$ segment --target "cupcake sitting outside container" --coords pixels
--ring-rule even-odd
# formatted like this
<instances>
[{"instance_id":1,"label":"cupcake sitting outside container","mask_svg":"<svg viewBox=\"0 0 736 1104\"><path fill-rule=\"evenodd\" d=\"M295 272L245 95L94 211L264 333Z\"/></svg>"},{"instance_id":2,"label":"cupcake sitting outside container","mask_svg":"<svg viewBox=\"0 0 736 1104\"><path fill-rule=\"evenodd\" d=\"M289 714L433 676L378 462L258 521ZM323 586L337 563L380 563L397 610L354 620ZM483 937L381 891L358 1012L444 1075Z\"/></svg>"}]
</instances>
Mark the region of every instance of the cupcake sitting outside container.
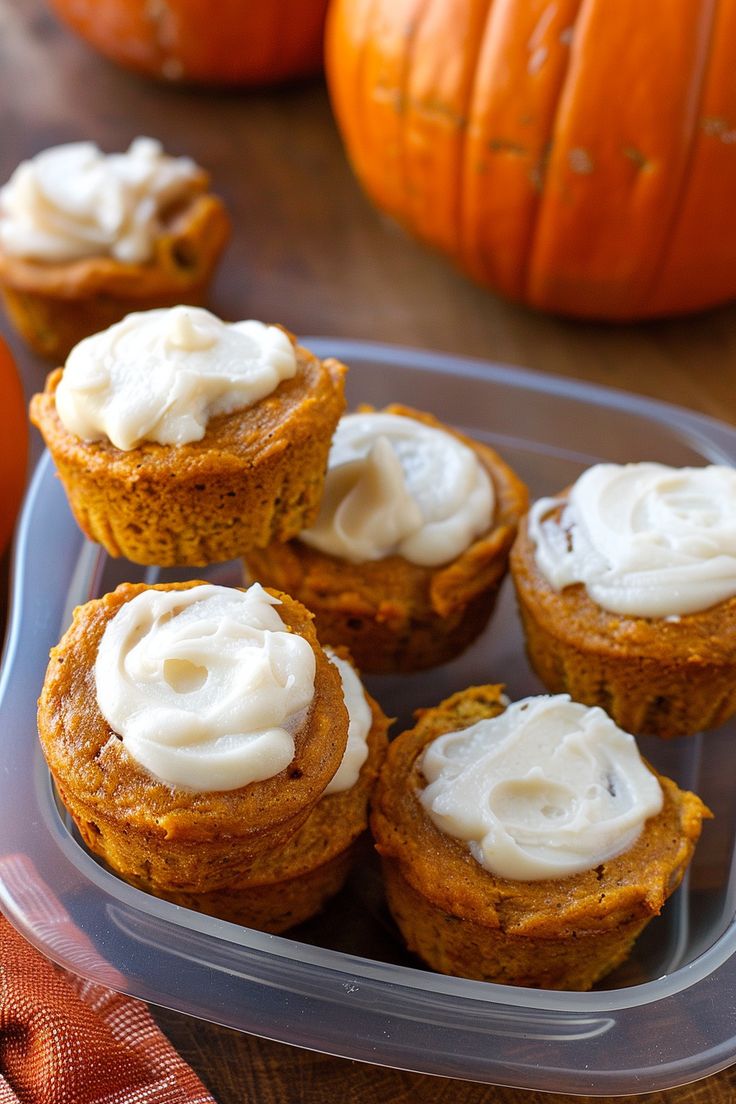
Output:
<instances>
[{"instance_id":1,"label":"cupcake sitting outside container","mask_svg":"<svg viewBox=\"0 0 736 1104\"><path fill-rule=\"evenodd\" d=\"M620 730L602 710L574 703L566 696L529 698L506 707L499 686L472 687L419 714L416 726L393 741L377 786L371 823L382 859L389 906L409 947L439 972L500 983L555 989L586 990L625 959L639 933L677 887L692 856L707 809L699 799L647 767L639 757L634 738Z\"/></svg>"},{"instance_id":2,"label":"cupcake sitting outside container","mask_svg":"<svg viewBox=\"0 0 736 1104\"><path fill-rule=\"evenodd\" d=\"M455 657L482 631L493 608L519 520L527 506L526 488L495 451L450 429L430 415L393 404L379 413L367 408L341 419L333 442L320 514L313 527L291 542L249 552L244 559L252 577L292 593L314 613L321 641L345 645L365 672L404 672L430 667Z\"/></svg>"},{"instance_id":3,"label":"cupcake sitting outside container","mask_svg":"<svg viewBox=\"0 0 736 1104\"><path fill-rule=\"evenodd\" d=\"M22 163L0 192L0 286L10 318L23 337L36 351L60 362L81 339L110 325L132 311L204 301L217 262L230 234L230 223L222 201L208 191L209 175L189 158L166 156L157 140L137 138L127 152L105 156L92 142L78 142L49 149Z\"/></svg>"},{"instance_id":4,"label":"cupcake sitting outside container","mask_svg":"<svg viewBox=\"0 0 736 1104\"><path fill-rule=\"evenodd\" d=\"M577 701L601 705L625 730L670 738L718 726L736 711L736 469L719 466L677 469L654 463L621 465L601 464L588 469L567 492L537 501L520 530L511 563L530 661L549 691L568 691Z\"/></svg>"},{"instance_id":5,"label":"cupcake sitting outside container","mask_svg":"<svg viewBox=\"0 0 736 1104\"><path fill-rule=\"evenodd\" d=\"M50 374L44 392L31 400L31 418L41 431L54 460L79 526L113 556L124 556L136 563L162 565L197 565L236 558L250 548L290 538L312 521L318 510L331 436L344 407L343 388L344 367L334 360L320 361L279 328L252 321L225 324L202 308L180 307L137 313L74 347L64 368Z\"/></svg>"},{"instance_id":6,"label":"cupcake sitting outside container","mask_svg":"<svg viewBox=\"0 0 736 1104\"><path fill-rule=\"evenodd\" d=\"M197 582L154 586L124 584L114 592L76 609L72 625L52 653L39 704L39 736L54 781L86 844L124 878L163 896L217 891L246 876L255 863L287 844L305 824L341 764L348 740L348 717L340 675L319 646L309 613L287 596L269 594L257 585L245 591Z\"/></svg>"}]
</instances>

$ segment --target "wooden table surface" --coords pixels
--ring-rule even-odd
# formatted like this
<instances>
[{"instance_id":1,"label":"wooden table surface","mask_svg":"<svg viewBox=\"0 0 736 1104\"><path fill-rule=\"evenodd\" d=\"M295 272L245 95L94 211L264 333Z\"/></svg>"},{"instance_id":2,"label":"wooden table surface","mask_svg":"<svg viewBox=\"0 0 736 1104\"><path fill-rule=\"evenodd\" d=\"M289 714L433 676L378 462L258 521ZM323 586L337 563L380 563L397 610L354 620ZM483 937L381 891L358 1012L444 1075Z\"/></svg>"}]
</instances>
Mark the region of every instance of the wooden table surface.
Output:
<instances>
[{"instance_id":1,"label":"wooden table surface","mask_svg":"<svg viewBox=\"0 0 736 1104\"><path fill-rule=\"evenodd\" d=\"M361 194L344 159L321 81L268 93L202 93L159 86L131 77L98 58L58 25L40 0L0 0L0 182L6 179L20 159L64 140L93 139L108 151L123 149L137 133L159 137L169 152L188 153L211 171L217 190L229 204L236 230L214 288L213 306L222 316L280 321L297 333L348 336L473 355L641 392L736 423L736 307L725 307L697 317L622 327L566 322L504 304L457 273L375 212ZM167 1011L155 1011L159 1023L222 1104L326 1104L347 1099L367 1104L398 1104L403 1101L464 1104L551 1104L564 1098L517 1090L498 1089L398 1072L322 1056L249 1037ZM723 1104L736 1100L736 1068L692 1086L641 1098L656 1104ZM0 324L13 345L29 392L40 386L46 367L20 345L2 320Z\"/></svg>"}]
</instances>

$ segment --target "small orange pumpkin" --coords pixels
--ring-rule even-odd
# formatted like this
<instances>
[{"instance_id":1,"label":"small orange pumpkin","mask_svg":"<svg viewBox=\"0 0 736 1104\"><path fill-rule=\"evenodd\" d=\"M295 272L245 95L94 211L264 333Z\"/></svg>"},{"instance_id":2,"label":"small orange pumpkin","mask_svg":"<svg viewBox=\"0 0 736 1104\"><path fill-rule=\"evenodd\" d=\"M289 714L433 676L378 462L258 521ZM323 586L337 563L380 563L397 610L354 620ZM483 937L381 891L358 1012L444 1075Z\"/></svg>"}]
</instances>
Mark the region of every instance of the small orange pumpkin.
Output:
<instances>
[{"instance_id":1,"label":"small orange pumpkin","mask_svg":"<svg viewBox=\"0 0 736 1104\"><path fill-rule=\"evenodd\" d=\"M321 67L323 26L328 0L50 0L58 15L74 30L107 57L133 70L173 81L229 85L262 85L317 73Z\"/></svg>"},{"instance_id":2,"label":"small orange pumpkin","mask_svg":"<svg viewBox=\"0 0 736 1104\"><path fill-rule=\"evenodd\" d=\"M25 402L21 383L10 350L0 337L0 394L2 398L0 405L0 553L5 549L11 536L24 490L27 470L29 436Z\"/></svg>"},{"instance_id":3,"label":"small orange pumpkin","mask_svg":"<svg viewBox=\"0 0 736 1104\"><path fill-rule=\"evenodd\" d=\"M450 255L462 268L507 297L543 309L575 316L622 320L683 312L714 305L736 295L736 5L732 0L447 0L335 0L328 21L326 64L334 107L354 169L372 199L422 239Z\"/></svg>"}]
</instances>

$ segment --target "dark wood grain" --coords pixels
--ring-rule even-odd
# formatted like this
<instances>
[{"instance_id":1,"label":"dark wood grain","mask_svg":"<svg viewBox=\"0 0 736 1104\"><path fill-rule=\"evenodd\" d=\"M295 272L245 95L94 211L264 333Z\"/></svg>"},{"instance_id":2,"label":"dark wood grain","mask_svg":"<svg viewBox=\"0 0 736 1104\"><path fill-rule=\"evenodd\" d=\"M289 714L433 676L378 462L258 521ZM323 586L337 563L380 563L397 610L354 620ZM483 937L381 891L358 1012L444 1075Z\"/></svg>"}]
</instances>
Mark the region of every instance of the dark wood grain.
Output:
<instances>
[{"instance_id":1,"label":"dark wood grain","mask_svg":"<svg viewBox=\"0 0 736 1104\"><path fill-rule=\"evenodd\" d=\"M621 1097L572 1097L533 1091L484 1086L442 1078L397 1071L312 1053L297 1048L234 1033L224 1028L198 1023L194 1026L176 1013L159 1010L155 1014L160 1025L185 1059L199 1072L221 1104L417 1104L587 1104L612 1104ZM635 1099L645 1104L732 1104L736 1097L736 1072L735 1068L692 1085L665 1092L649 1093Z\"/></svg>"},{"instance_id":2,"label":"dark wood grain","mask_svg":"<svg viewBox=\"0 0 736 1104\"><path fill-rule=\"evenodd\" d=\"M323 85L317 82L273 92L244 94L191 92L148 83L121 72L94 55L58 25L39 0L0 0L0 180L5 180L20 159L58 142L90 137L108 150L124 148L136 133L158 136L170 152L188 153L211 171L216 189L228 202L237 231L215 283L214 306L224 317L253 317L279 321L301 334L331 334L414 345L499 360L638 391L736 422L736 307L725 307L698 317L623 327L582 324L541 316L504 303L469 282L374 211L359 192L343 156ZM345 1100L371 1104L446 1104L554 1104L560 1097L453 1082L335 1059L244 1036L167 1011L156 1011L158 1022L222 1104L323 1104ZM722 1104L736 1100L736 1072L726 1072L690 1087L642 1097L651 1104ZM29 391L38 387L47 368L8 333Z\"/></svg>"}]
</instances>

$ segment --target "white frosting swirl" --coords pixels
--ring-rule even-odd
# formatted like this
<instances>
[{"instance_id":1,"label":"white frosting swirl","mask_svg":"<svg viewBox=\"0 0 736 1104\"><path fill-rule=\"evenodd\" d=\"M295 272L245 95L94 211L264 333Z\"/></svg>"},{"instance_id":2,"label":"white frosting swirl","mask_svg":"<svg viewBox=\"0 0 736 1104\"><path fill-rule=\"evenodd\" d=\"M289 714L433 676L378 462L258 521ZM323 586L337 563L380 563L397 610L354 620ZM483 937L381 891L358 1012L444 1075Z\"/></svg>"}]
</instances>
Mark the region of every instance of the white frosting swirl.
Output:
<instances>
[{"instance_id":1,"label":"white frosting swirl","mask_svg":"<svg viewBox=\"0 0 736 1104\"><path fill-rule=\"evenodd\" d=\"M164 154L159 142L149 138L136 138L127 152L105 155L91 142L76 142L48 149L19 165L0 193L0 247L7 254L44 262L66 262L92 256L110 256L125 263L144 263L151 259L155 240L161 231L160 216L165 209L191 194L203 172L189 157L172 158Z\"/></svg>"},{"instance_id":2,"label":"white frosting swirl","mask_svg":"<svg viewBox=\"0 0 736 1104\"><path fill-rule=\"evenodd\" d=\"M467 843L474 858L486 869L499 877L523 881L560 877L588 870L631 848L648 818L660 812L663 799L658 781L641 760L634 738L617 727L599 707L590 708L571 701L568 695L530 697L509 706L501 715L436 739L424 752L421 768L429 783L419 797L429 816L443 832Z\"/></svg>"},{"instance_id":3,"label":"white frosting swirl","mask_svg":"<svg viewBox=\"0 0 736 1104\"><path fill-rule=\"evenodd\" d=\"M396 554L420 566L438 566L460 555L476 537L491 528L495 494L489 477L472 450L451 435L409 417L383 413L361 413L342 417L333 439L320 514L314 526L302 532L299 539L323 552L354 563L374 561Z\"/></svg>"},{"instance_id":4,"label":"white frosting swirl","mask_svg":"<svg viewBox=\"0 0 736 1104\"><path fill-rule=\"evenodd\" d=\"M544 498L531 507L528 532L536 547L536 560L542 574L556 590L581 582L597 605L616 613L645 617L672 617L702 611L736 594L736 469L724 466L676 469L653 462L624 465L602 464L591 467L575 482L558 520L547 516L561 504L559 500Z\"/></svg>"},{"instance_id":5,"label":"white frosting swirl","mask_svg":"<svg viewBox=\"0 0 736 1104\"><path fill-rule=\"evenodd\" d=\"M350 663L334 654L329 647L325 647L324 651L339 673L341 678L344 698L349 720L347 744L340 766L325 790L324 795L347 791L357 782L360 771L369 754L367 737L372 725L372 714L361 681Z\"/></svg>"},{"instance_id":6,"label":"white frosting swirl","mask_svg":"<svg viewBox=\"0 0 736 1104\"><path fill-rule=\"evenodd\" d=\"M132 758L166 784L202 791L232 790L276 775L290 763L295 753L294 736L314 698L315 657L309 642L288 630L274 607L281 604L255 583L246 591L206 584L183 590L144 590L124 604L105 628L95 665L97 699L101 712Z\"/></svg>"},{"instance_id":7,"label":"white frosting swirl","mask_svg":"<svg viewBox=\"0 0 736 1104\"><path fill-rule=\"evenodd\" d=\"M293 346L283 330L253 320L227 324L202 308L180 306L130 314L117 324L78 343L69 354L56 394L56 409L66 430L87 441L106 438L120 450L131 450L146 441L167 445L180 445L203 438L209 418L245 408L273 392L282 380L294 377L298 366Z\"/></svg>"}]
</instances>

